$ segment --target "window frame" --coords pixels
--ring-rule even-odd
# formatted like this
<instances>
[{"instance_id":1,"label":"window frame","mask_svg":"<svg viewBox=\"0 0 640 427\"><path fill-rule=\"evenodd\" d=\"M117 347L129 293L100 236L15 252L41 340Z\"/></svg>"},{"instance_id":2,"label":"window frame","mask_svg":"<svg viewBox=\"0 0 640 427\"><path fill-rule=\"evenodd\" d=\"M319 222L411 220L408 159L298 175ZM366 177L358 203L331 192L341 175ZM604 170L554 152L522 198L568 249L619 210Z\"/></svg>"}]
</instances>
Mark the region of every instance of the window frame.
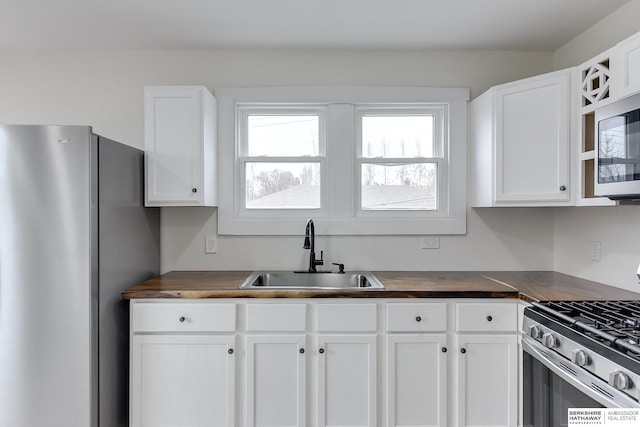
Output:
<instances>
[{"instance_id":1,"label":"window frame","mask_svg":"<svg viewBox=\"0 0 640 427\"><path fill-rule=\"evenodd\" d=\"M444 103L425 103L401 104L393 103L361 104L356 106L356 135L355 139L356 149L356 182L355 213L356 217L369 218L384 218L395 217L399 219L414 218L431 218L446 217L449 213L449 198L448 191L442 191L448 187L447 179L448 147L449 143L444 131L449 126L448 117L448 105ZM391 165L418 163L433 163L437 165L436 210L411 209L399 210L371 210L362 208L362 176L361 172L363 164ZM362 122L363 117L424 116L433 115L433 133L434 139L432 157L363 157L362 152L362 145L363 135Z\"/></svg>"},{"instance_id":2,"label":"window frame","mask_svg":"<svg viewBox=\"0 0 640 427\"><path fill-rule=\"evenodd\" d=\"M307 86L301 87L224 88L215 91L218 102L219 175L218 180L220 199L218 210L218 234L223 235L301 235L307 218L314 218L318 235L427 235L466 234L466 145L467 103L471 91L466 88L393 87L383 86ZM438 167L440 192L446 191L448 208L440 211L400 211L396 210L359 212L360 196L359 141L356 137L357 113L359 108L377 104L407 106L441 105L446 107L447 122L441 130L448 143L445 161ZM330 124L326 131L324 169L321 184L325 199L321 199L321 210L311 209L261 210L260 216L241 210L239 188L245 184L239 178L239 161L242 150L238 143L239 123L236 119L238 105L249 104L270 104L327 106L326 119ZM347 137L350 143L338 143L337 139Z\"/></svg>"},{"instance_id":3,"label":"window frame","mask_svg":"<svg viewBox=\"0 0 640 427\"><path fill-rule=\"evenodd\" d=\"M237 164L235 180L236 184L236 209L239 218L270 218L310 216L326 216L327 212L326 175L326 106L314 103L280 103L276 104L260 102L260 103L243 102L236 104L236 116L237 126L236 135L237 155L236 160ZM320 208L246 208L245 182L246 178L246 166L248 162L263 163L320 163ZM319 120L318 143L318 154L314 156L252 156L248 154L249 149L248 128L248 119L250 115L286 115L290 116L317 115Z\"/></svg>"}]
</instances>

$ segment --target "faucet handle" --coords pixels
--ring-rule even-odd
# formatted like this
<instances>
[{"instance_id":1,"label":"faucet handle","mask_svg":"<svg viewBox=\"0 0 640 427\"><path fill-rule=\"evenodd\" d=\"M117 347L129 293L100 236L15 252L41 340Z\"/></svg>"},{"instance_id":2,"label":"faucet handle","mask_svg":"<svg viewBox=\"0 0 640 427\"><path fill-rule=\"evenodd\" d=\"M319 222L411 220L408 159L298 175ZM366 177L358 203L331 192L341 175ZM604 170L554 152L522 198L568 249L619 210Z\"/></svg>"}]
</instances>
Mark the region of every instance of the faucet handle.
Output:
<instances>
[{"instance_id":1,"label":"faucet handle","mask_svg":"<svg viewBox=\"0 0 640 427\"><path fill-rule=\"evenodd\" d=\"M323 256L323 252L321 249L321 255L319 260L315 260L315 264L318 265L323 265L324 263Z\"/></svg>"},{"instance_id":2,"label":"faucet handle","mask_svg":"<svg viewBox=\"0 0 640 427\"><path fill-rule=\"evenodd\" d=\"M344 274L344 264L340 263L331 263L334 265L338 266L339 271L337 272L340 274Z\"/></svg>"}]
</instances>

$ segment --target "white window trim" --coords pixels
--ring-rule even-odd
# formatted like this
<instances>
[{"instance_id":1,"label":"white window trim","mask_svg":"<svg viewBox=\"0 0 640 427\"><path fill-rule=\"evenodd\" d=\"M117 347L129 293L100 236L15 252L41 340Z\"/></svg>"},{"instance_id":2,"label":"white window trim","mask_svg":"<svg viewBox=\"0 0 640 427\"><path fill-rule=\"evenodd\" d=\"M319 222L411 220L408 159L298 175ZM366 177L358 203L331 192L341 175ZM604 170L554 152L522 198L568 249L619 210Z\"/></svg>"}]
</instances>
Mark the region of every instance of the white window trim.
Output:
<instances>
[{"instance_id":1,"label":"white window trim","mask_svg":"<svg viewBox=\"0 0 640 427\"><path fill-rule=\"evenodd\" d=\"M470 92L468 88L448 88L365 86L309 86L305 87L234 88L217 89L218 111L219 171L218 184L219 190L218 233L222 235L299 235L303 233L306 219L313 217L318 235L385 235L466 234L466 162L467 108ZM359 205L356 186L359 181L356 176L359 171L355 144L330 144L326 146L327 153L323 186L333 196L328 200L322 200L327 210L295 210L283 215L276 213L270 217L244 217L240 214L237 185L244 185L238 180L237 159L240 155L237 142L236 115L238 103L264 103L309 104L330 104L337 109L351 110L351 117L342 113L343 123L332 122L338 132L351 132L351 136L355 137L355 113L353 105L384 103L413 104L448 104L448 128L442 130L448 133L448 147L449 168L438 168L448 186L449 208L445 215L412 217L408 215L394 216L394 211L388 211L380 216L357 215L354 203ZM339 176L348 176L348 182L337 182L332 178L335 170ZM328 121L332 119L331 107L327 112ZM325 136L329 141L334 135L329 134Z\"/></svg>"},{"instance_id":2,"label":"white window trim","mask_svg":"<svg viewBox=\"0 0 640 427\"><path fill-rule=\"evenodd\" d=\"M356 109L356 175L355 179L356 187L355 207L356 217L369 218L390 218L396 213L400 220L416 218L416 219L445 218L449 216L450 212L448 191L443 191L448 186L448 174L445 159L449 153L448 146L448 141L444 134L444 130L449 128L449 104L429 102L430 103L411 104L359 105ZM382 210L365 210L361 208L362 190L360 173L362 163L385 164L393 163L397 164L426 163L437 163L437 178L436 199L439 205L435 211L413 210L386 211ZM389 116L396 115L404 116L414 114L418 115L431 113L434 117L434 128L435 140L433 157L397 158L383 158L363 157L361 144L362 138L362 118L368 115L374 115L378 113Z\"/></svg>"},{"instance_id":3,"label":"white window trim","mask_svg":"<svg viewBox=\"0 0 640 427\"><path fill-rule=\"evenodd\" d=\"M326 141L324 124L326 120L327 110L326 106L308 103L303 104L299 103L274 106L261 103L246 103L236 102L237 125L236 134L236 148L238 163L235 172L234 188L236 192L235 209L238 218L247 219L268 219L311 217L326 217L328 213L327 207L326 176ZM321 181L320 208L306 209L302 208L288 209L268 208L262 209L253 209L244 207L245 191L244 181L245 177L244 167L247 162L293 162L316 162L320 164ZM320 125L318 138L318 156L248 156L248 142L246 132L248 114L271 114L296 115L313 114L319 117Z\"/></svg>"}]
</instances>

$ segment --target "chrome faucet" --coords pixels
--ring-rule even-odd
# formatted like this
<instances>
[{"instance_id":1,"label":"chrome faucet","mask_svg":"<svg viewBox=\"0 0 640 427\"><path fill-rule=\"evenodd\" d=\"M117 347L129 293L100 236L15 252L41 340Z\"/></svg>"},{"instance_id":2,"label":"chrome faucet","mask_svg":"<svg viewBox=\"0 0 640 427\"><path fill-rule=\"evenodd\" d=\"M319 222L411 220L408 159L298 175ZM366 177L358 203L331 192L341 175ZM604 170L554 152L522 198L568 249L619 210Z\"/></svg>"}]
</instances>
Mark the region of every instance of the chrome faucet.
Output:
<instances>
[{"instance_id":1,"label":"chrome faucet","mask_svg":"<svg viewBox=\"0 0 640 427\"><path fill-rule=\"evenodd\" d=\"M323 251L321 251L321 257L318 261L315 257L315 229L314 224L312 218L307 221L305 232L305 236L303 248L306 249L310 249L309 267L308 272L311 273L317 273L316 266L319 265L323 265Z\"/></svg>"}]
</instances>

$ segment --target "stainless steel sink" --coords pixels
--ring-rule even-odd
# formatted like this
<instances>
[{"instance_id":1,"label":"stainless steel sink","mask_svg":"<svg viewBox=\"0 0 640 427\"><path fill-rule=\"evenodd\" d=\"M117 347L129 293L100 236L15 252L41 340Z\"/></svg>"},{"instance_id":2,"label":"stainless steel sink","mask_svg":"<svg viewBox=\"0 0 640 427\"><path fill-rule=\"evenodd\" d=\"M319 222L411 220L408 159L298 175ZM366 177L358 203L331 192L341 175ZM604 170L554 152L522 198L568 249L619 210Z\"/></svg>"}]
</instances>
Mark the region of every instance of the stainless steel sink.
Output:
<instances>
[{"instance_id":1,"label":"stainless steel sink","mask_svg":"<svg viewBox=\"0 0 640 427\"><path fill-rule=\"evenodd\" d=\"M291 272L293 271L258 271L253 273L240 285L240 289L363 289L379 289L384 287L380 281L370 272L321 273Z\"/></svg>"}]
</instances>

